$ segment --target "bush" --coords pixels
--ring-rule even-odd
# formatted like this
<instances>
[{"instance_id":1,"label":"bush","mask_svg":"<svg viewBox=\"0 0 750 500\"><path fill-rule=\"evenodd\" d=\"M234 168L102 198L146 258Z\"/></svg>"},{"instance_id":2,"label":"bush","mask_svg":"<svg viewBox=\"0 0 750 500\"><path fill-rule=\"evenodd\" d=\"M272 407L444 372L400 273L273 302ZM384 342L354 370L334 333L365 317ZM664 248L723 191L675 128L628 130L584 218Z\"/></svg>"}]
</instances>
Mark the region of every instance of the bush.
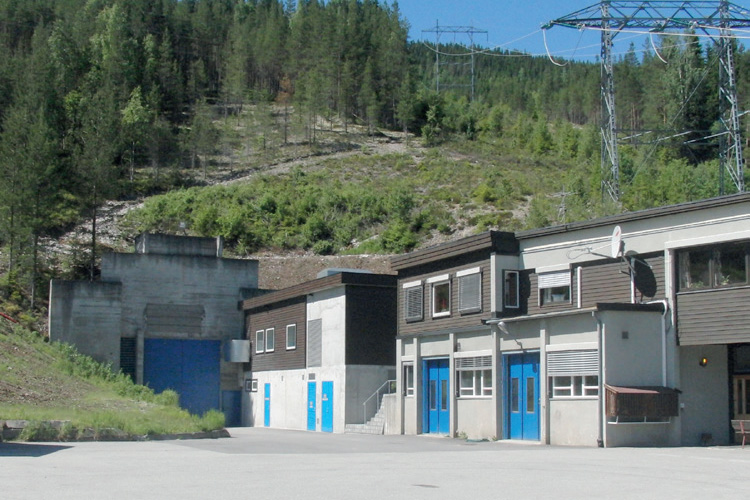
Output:
<instances>
[{"instance_id":1,"label":"bush","mask_svg":"<svg viewBox=\"0 0 750 500\"><path fill-rule=\"evenodd\" d=\"M59 437L60 431L53 426L50 422L42 421L30 421L22 431L19 436L19 440L24 441L36 442L57 441Z\"/></svg>"}]
</instances>

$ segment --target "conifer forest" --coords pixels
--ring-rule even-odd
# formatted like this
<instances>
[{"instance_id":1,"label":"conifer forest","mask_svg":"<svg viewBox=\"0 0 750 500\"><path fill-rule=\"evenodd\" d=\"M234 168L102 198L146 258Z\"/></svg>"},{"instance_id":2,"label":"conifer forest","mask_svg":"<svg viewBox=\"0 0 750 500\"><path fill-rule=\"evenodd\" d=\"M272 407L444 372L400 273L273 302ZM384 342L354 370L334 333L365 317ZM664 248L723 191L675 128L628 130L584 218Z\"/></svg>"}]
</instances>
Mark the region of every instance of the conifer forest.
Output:
<instances>
[{"instance_id":1,"label":"conifer forest","mask_svg":"<svg viewBox=\"0 0 750 500\"><path fill-rule=\"evenodd\" d=\"M699 140L717 130L719 106L717 52L709 40L695 36L659 37L655 46L621 45L615 68L619 126L624 130L688 131L645 145L641 139L621 145L622 205L609 205L600 192L600 64L572 61L560 68L546 58L489 49L475 53L475 86L472 98L466 64L440 68L444 89L435 90L435 45L408 37L408 25L395 1L351 0L0 0L0 299L33 306L49 278L60 274L41 242L53 240L84 219L96 224L96 209L109 199L147 200L131 223L140 230L174 231L186 219L194 235L223 235L232 250L241 256L262 249L306 249L317 253L370 252L393 253L414 249L429 230L450 234L457 224L457 207L486 207L466 220L477 230L530 228L607 214L717 196L719 169L716 141ZM424 149L418 158L405 155L349 157L347 164L332 162L314 173L296 170L277 178L265 176L247 184L221 187L204 181L220 155L223 163L241 162L242 151L266 151L263 162L291 147L325 148L335 124L342 148L355 140L346 135L356 130L372 136L390 131L404 135ZM736 80L741 109L750 109L750 53L735 45ZM436 48L457 58L470 53L467 47L450 43ZM233 131L240 126L252 128L253 141L241 142ZM77 274L94 276L94 267L82 263ZM747 118L743 117L743 137L750 137ZM565 198L565 214L560 213L560 192ZM524 205L523 215L512 212Z\"/></svg>"}]
</instances>

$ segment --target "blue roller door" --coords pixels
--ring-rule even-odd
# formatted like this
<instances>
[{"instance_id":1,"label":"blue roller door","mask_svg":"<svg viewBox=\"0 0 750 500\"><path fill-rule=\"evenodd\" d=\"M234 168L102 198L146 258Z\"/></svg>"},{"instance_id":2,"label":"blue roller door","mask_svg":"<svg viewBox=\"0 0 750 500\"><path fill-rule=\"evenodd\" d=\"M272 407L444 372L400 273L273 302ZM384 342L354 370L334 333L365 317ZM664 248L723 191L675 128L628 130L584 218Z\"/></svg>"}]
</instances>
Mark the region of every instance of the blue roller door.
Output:
<instances>
[{"instance_id":1,"label":"blue roller door","mask_svg":"<svg viewBox=\"0 0 750 500\"><path fill-rule=\"evenodd\" d=\"M211 409L219 409L220 401L220 341L203 340L153 339L145 339L144 348L144 383L158 393L171 388L180 394L180 406L191 413L200 415Z\"/></svg>"}]
</instances>

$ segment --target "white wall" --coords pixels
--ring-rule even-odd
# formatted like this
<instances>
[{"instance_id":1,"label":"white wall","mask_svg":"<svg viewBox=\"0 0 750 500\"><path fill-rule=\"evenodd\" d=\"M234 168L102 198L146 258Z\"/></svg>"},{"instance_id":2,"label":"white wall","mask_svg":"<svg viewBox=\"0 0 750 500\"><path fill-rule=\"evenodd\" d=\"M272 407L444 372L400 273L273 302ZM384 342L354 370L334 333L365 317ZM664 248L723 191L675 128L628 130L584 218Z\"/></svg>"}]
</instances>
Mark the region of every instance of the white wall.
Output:
<instances>
[{"instance_id":1,"label":"white wall","mask_svg":"<svg viewBox=\"0 0 750 500\"><path fill-rule=\"evenodd\" d=\"M556 445L597 446L598 432L598 399L572 399L568 400L558 399L549 401L549 444Z\"/></svg>"},{"instance_id":2,"label":"white wall","mask_svg":"<svg viewBox=\"0 0 750 500\"><path fill-rule=\"evenodd\" d=\"M345 362L346 344L346 306L345 287L336 288L318 292L308 295L306 315L307 321L322 319L322 367L344 366Z\"/></svg>"}]
</instances>

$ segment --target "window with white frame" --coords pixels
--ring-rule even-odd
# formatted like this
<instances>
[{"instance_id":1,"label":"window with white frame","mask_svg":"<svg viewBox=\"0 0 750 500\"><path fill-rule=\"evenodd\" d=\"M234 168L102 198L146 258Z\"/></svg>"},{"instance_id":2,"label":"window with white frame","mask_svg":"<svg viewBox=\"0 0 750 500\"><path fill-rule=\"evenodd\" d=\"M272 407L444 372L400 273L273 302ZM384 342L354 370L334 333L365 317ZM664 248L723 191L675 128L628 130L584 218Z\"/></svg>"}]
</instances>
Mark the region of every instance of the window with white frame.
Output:
<instances>
[{"instance_id":1,"label":"window with white frame","mask_svg":"<svg viewBox=\"0 0 750 500\"><path fill-rule=\"evenodd\" d=\"M265 334L265 330L257 330L256 332L255 351L257 353L263 353L265 349L265 340L264 342Z\"/></svg>"},{"instance_id":2,"label":"window with white frame","mask_svg":"<svg viewBox=\"0 0 750 500\"><path fill-rule=\"evenodd\" d=\"M519 285L520 281L520 276L518 271L512 270L506 270L504 273L504 288L503 292L504 296L504 308L520 308L520 289Z\"/></svg>"},{"instance_id":3,"label":"window with white frame","mask_svg":"<svg viewBox=\"0 0 750 500\"><path fill-rule=\"evenodd\" d=\"M571 299L571 274L569 270L564 271L544 273L538 275L539 298L539 306L544 305L560 303L570 303Z\"/></svg>"},{"instance_id":4,"label":"window with white frame","mask_svg":"<svg viewBox=\"0 0 750 500\"><path fill-rule=\"evenodd\" d=\"M479 357L456 358L455 362L457 374L459 390L459 397L465 398L470 397L492 397L492 356L477 356Z\"/></svg>"},{"instance_id":5,"label":"window with white frame","mask_svg":"<svg viewBox=\"0 0 750 500\"><path fill-rule=\"evenodd\" d=\"M275 328L268 328L265 332L265 352L273 352L275 348Z\"/></svg>"},{"instance_id":6,"label":"window with white frame","mask_svg":"<svg viewBox=\"0 0 750 500\"><path fill-rule=\"evenodd\" d=\"M432 318L450 316L451 300L451 289L449 276L447 275L431 278L427 281L431 284L432 296Z\"/></svg>"},{"instance_id":7,"label":"window with white frame","mask_svg":"<svg viewBox=\"0 0 750 500\"><path fill-rule=\"evenodd\" d=\"M423 288L421 280L420 281L403 284L404 300L404 313L405 321L409 322L416 321L421 321L423 318Z\"/></svg>"},{"instance_id":8,"label":"window with white frame","mask_svg":"<svg viewBox=\"0 0 750 500\"><path fill-rule=\"evenodd\" d=\"M467 313L480 312L482 309L481 299L482 300L481 288L482 284L481 279L482 277L480 268L473 268L456 273L459 289L459 313Z\"/></svg>"},{"instance_id":9,"label":"window with white frame","mask_svg":"<svg viewBox=\"0 0 750 500\"><path fill-rule=\"evenodd\" d=\"M550 398L593 398L599 396L599 355L596 349L582 350L556 351L547 353L547 370L549 378Z\"/></svg>"},{"instance_id":10,"label":"window with white frame","mask_svg":"<svg viewBox=\"0 0 750 500\"><path fill-rule=\"evenodd\" d=\"M286 326L286 349L291 350L296 349L297 336L296 332L297 328L296 324L291 324Z\"/></svg>"},{"instance_id":11,"label":"window with white frame","mask_svg":"<svg viewBox=\"0 0 750 500\"><path fill-rule=\"evenodd\" d=\"M403 365L403 396L410 397L414 396L414 365L410 363Z\"/></svg>"}]
</instances>

